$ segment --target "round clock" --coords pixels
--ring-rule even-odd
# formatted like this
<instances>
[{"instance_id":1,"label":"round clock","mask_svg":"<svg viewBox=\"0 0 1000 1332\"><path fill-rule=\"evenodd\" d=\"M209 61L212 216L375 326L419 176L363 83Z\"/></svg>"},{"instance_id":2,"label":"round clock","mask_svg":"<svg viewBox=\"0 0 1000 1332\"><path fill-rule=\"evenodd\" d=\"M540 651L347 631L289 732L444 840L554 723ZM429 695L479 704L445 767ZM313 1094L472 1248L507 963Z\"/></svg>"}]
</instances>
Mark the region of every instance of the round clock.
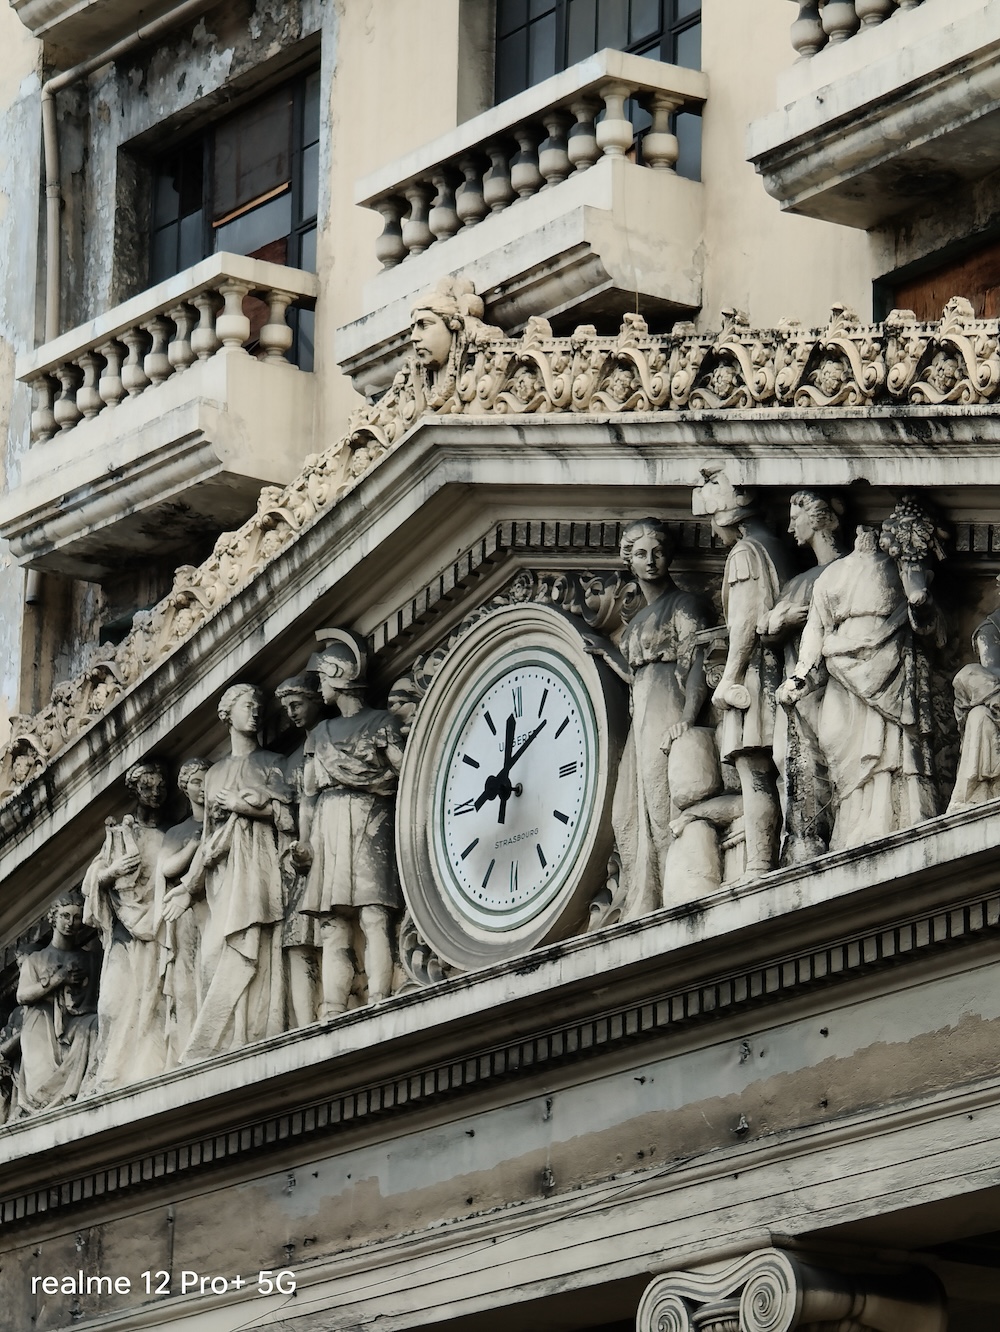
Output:
<instances>
[{"instance_id":1,"label":"round clock","mask_svg":"<svg viewBox=\"0 0 1000 1332\"><path fill-rule=\"evenodd\" d=\"M610 803L625 724L624 687L600 658L592 655L569 616L550 606L520 604L504 607L482 618L459 640L433 680L413 723L400 776L397 822L397 851L404 894L418 929L432 949L453 966L469 969L501 961L582 926L589 901L603 880L610 848Z\"/></svg>"}]
</instances>

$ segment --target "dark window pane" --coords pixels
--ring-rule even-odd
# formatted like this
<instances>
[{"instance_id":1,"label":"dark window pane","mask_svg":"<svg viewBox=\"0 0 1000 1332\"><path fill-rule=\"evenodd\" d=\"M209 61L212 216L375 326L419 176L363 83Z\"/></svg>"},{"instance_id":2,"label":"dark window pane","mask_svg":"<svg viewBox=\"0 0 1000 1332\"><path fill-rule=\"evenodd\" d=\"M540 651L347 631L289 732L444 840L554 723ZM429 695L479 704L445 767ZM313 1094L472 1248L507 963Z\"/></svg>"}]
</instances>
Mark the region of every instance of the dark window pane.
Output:
<instances>
[{"instance_id":1,"label":"dark window pane","mask_svg":"<svg viewBox=\"0 0 1000 1332\"><path fill-rule=\"evenodd\" d=\"M554 74L558 68L556 57L556 21L554 12L531 24L529 30L529 53L528 86L533 86Z\"/></svg>"},{"instance_id":2,"label":"dark window pane","mask_svg":"<svg viewBox=\"0 0 1000 1332\"><path fill-rule=\"evenodd\" d=\"M701 7L701 0L675 0L676 6L676 17L679 19L688 17L699 12Z\"/></svg>"},{"instance_id":3,"label":"dark window pane","mask_svg":"<svg viewBox=\"0 0 1000 1332\"><path fill-rule=\"evenodd\" d=\"M292 312L296 337L292 352L292 358L302 371L312 371L314 366L315 332L315 312L310 310L297 310Z\"/></svg>"},{"instance_id":4,"label":"dark window pane","mask_svg":"<svg viewBox=\"0 0 1000 1332\"><path fill-rule=\"evenodd\" d=\"M629 27L629 42L633 43L658 32L660 28L660 0L631 0L631 9Z\"/></svg>"},{"instance_id":5,"label":"dark window pane","mask_svg":"<svg viewBox=\"0 0 1000 1332\"><path fill-rule=\"evenodd\" d=\"M607 47L620 50L628 45L628 0L599 0L597 50Z\"/></svg>"},{"instance_id":6,"label":"dark window pane","mask_svg":"<svg viewBox=\"0 0 1000 1332\"><path fill-rule=\"evenodd\" d=\"M205 257L204 243L204 221L203 214L200 210L187 216L180 222L178 264L177 271L191 267Z\"/></svg>"},{"instance_id":7,"label":"dark window pane","mask_svg":"<svg viewBox=\"0 0 1000 1332\"><path fill-rule=\"evenodd\" d=\"M320 75L318 70L307 76L305 81L303 107L302 144L308 145L318 140L319 136L320 112Z\"/></svg>"},{"instance_id":8,"label":"dark window pane","mask_svg":"<svg viewBox=\"0 0 1000 1332\"><path fill-rule=\"evenodd\" d=\"M675 168L678 174L693 180L700 180L701 146L701 135L702 121L700 116L689 113L679 112L675 119L675 130L679 145L679 156Z\"/></svg>"},{"instance_id":9,"label":"dark window pane","mask_svg":"<svg viewBox=\"0 0 1000 1332\"><path fill-rule=\"evenodd\" d=\"M554 13L557 7L556 0L529 0L529 18L533 20L547 14Z\"/></svg>"},{"instance_id":10,"label":"dark window pane","mask_svg":"<svg viewBox=\"0 0 1000 1332\"><path fill-rule=\"evenodd\" d=\"M509 36L502 38L498 44L497 63L496 96L497 102L503 102L526 88L527 58L526 32L523 28Z\"/></svg>"},{"instance_id":11,"label":"dark window pane","mask_svg":"<svg viewBox=\"0 0 1000 1332\"><path fill-rule=\"evenodd\" d=\"M318 209L318 181L319 147L317 143L303 151L301 162L301 193L298 222L316 216Z\"/></svg>"},{"instance_id":12,"label":"dark window pane","mask_svg":"<svg viewBox=\"0 0 1000 1332\"><path fill-rule=\"evenodd\" d=\"M499 0L497 18L497 30L499 38L505 36L518 27L522 27L527 21L527 0Z\"/></svg>"},{"instance_id":13,"label":"dark window pane","mask_svg":"<svg viewBox=\"0 0 1000 1332\"><path fill-rule=\"evenodd\" d=\"M215 229L215 250L233 252L239 254L251 254L272 241L288 235L291 230L291 194L287 193L258 207Z\"/></svg>"},{"instance_id":14,"label":"dark window pane","mask_svg":"<svg viewBox=\"0 0 1000 1332\"><path fill-rule=\"evenodd\" d=\"M180 150L179 157L179 197L180 216L185 216L202 208L203 192L203 144L200 138Z\"/></svg>"},{"instance_id":15,"label":"dark window pane","mask_svg":"<svg viewBox=\"0 0 1000 1332\"><path fill-rule=\"evenodd\" d=\"M596 52L596 22L597 0L569 0L567 11L567 64L571 65Z\"/></svg>"},{"instance_id":16,"label":"dark window pane","mask_svg":"<svg viewBox=\"0 0 1000 1332\"><path fill-rule=\"evenodd\" d=\"M316 272L316 247L317 233L315 227L299 236L299 253L297 259L297 264L303 271Z\"/></svg>"},{"instance_id":17,"label":"dark window pane","mask_svg":"<svg viewBox=\"0 0 1000 1332\"><path fill-rule=\"evenodd\" d=\"M292 92L285 88L231 117L215 130L213 220L223 217L290 179L292 115Z\"/></svg>"},{"instance_id":18,"label":"dark window pane","mask_svg":"<svg viewBox=\"0 0 1000 1332\"><path fill-rule=\"evenodd\" d=\"M173 275L177 270L176 264L177 252L177 223L172 223L162 228L153 235L151 262L151 282L155 284Z\"/></svg>"},{"instance_id":19,"label":"dark window pane","mask_svg":"<svg viewBox=\"0 0 1000 1332\"><path fill-rule=\"evenodd\" d=\"M701 66L701 27L699 23L677 35L676 43L676 54L674 63L686 67L699 70Z\"/></svg>"},{"instance_id":20,"label":"dark window pane","mask_svg":"<svg viewBox=\"0 0 1000 1332\"><path fill-rule=\"evenodd\" d=\"M178 162L176 156L172 156L160 164L154 181L153 196L153 221L155 227L175 219L179 216Z\"/></svg>"}]
</instances>

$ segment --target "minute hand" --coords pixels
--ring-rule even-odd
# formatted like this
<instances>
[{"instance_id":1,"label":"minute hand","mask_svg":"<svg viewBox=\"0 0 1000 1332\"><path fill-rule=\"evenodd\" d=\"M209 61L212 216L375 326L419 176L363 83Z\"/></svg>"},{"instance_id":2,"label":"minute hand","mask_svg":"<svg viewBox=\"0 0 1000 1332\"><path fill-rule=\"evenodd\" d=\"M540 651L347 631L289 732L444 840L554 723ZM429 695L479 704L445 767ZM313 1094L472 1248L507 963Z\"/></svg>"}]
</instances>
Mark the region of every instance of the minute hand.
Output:
<instances>
[{"instance_id":1,"label":"minute hand","mask_svg":"<svg viewBox=\"0 0 1000 1332\"><path fill-rule=\"evenodd\" d=\"M547 723L547 719L545 719L531 732L517 749L512 754L506 765L506 770L508 773L513 766L527 748L545 727Z\"/></svg>"}]
</instances>

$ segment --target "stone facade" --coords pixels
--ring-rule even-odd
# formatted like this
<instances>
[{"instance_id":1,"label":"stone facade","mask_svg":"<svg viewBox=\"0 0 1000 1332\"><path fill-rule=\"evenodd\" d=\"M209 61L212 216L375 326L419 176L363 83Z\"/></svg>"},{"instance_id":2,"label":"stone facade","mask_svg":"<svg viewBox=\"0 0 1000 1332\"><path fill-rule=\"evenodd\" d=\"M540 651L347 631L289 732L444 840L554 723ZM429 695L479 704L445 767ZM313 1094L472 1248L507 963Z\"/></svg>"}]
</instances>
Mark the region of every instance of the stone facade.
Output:
<instances>
[{"instance_id":1,"label":"stone facade","mask_svg":"<svg viewBox=\"0 0 1000 1332\"><path fill-rule=\"evenodd\" d=\"M1000 833L997 586L1000 317L988 289L953 293L933 320L871 299L896 281L883 262L956 229L945 193L925 193L869 235L820 210L811 221L782 217L747 167L730 171L733 136L755 116L754 145L778 134L771 82L790 57L782 22L762 0L704 0L700 73L606 50L490 110L486 53L503 35L504 7L436 0L391 4L165 6L137 36L99 0L88 27L68 5L5 9L23 77L1 90L13 124L37 111L59 137L32 179L62 163L47 330L30 336L33 270L6 275L7 488L0 516L11 554L0 574L11 734L0 738L0 1292L11 1328L413 1328L719 1332L983 1332L996 1324L999 906L992 866ZM144 214L167 151L252 106L254 86L320 96L315 273L282 268L273 251L212 256L145 290ZM782 76L856 95L861 44L871 39L891 85L893 32L931 33L943 2L802 4L792 40L811 68ZM440 70L408 120L392 87L407 40ZM674 114L703 114L701 181L678 177ZM299 193L306 149L285 184L211 221L222 228ZM943 60L986 23L970 0L948 31ZM895 84L880 91L869 122L903 113ZM35 218L27 177L9 191L17 217ZM830 168L810 199L848 199ZM350 191L386 223L377 245ZM315 359L288 365L314 327ZM363 150L350 124L372 110Z\"/></svg>"}]
</instances>

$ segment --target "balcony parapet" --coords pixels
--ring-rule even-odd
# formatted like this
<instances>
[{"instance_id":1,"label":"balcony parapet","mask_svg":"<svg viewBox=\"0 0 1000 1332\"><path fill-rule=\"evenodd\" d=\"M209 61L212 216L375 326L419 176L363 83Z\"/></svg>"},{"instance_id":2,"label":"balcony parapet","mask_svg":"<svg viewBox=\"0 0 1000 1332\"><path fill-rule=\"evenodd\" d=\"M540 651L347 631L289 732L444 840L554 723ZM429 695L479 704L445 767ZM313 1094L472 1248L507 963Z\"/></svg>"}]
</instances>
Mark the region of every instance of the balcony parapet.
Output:
<instances>
[{"instance_id":1,"label":"balcony parapet","mask_svg":"<svg viewBox=\"0 0 1000 1332\"><path fill-rule=\"evenodd\" d=\"M749 127L747 155L764 179L765 188L788 211L867 230L937 197L943 201L964 183L979 179L1000 167L1000 14L990 0L924 0L918 5L885 0L827 0L822 10L806 0L792 28L792 44L802 57L778 75L775 110Z\"/></svg>"},{"instance_id":2,"label":"balcony parapet","mask_svg":"<svg viewBox=\"0 0 1000 1332\"><path fill-rule=\"evenodd\" d=\"M514 328L533 316L555 318L571 310L576 318L617 318L634 305L636 290L645 298L647 310L675 317L701 305L700 274L696 256L702 235L701 185L677 176L678 143L671 122L678 110L699 111L709 93L705 73L606 49L472 119L358 182L355 202L382 215L384 228L375 248L383 270L365 285L362 318L337 331L338 358L361 388L385 387L398 367L409 320L409 298L451 272L471 277L497 321ZM627 111L630 98L647 108L653 122L638 141Z\"/></svg>"},{"instance_id":3,"label":"balcony parapet","mask_svg":"<svg viewBox=\"0 0 1000 1332\"><path fill-rule=\"evenodd\" d=\"M704 421L704 438L719 433L727 417L774 437L788 421L797 453L825 443L826 425L847 417L849 431L884 430L895 440L907 435L910 414L920 438L927 438L933 414L948 417L948 440L971 410L989 410L1000 398L1000 321L975 319L970 302L954 297L938 322L921 323L909 311L896 311L882 324L863 324L846 307L835 307L825 329L809 329L790 321L775 329L754 329L738 311L728 311L721 331L703 334L680 326L667 335L651 335L640 317L628 316L617 337L599 337L593 327L582 326L570 337L555 337L543 319L532 320L521 338L511 337L470 313L459 314L448 363L432 373L410 356L388 395L357 412L346 434L321 454L309 456L294 481L261 489L255 512L241 527L220 537L205 563L178 567L171 592L156 606L137 615L130 633L121 643L97 649L89 667L75 679L57 685L52 701L38 714L12 717L10 743L0 754L0 799L38 777L55 757L233 598L364 478L425 417L504 420L524 428L536 416L561 431L572 421L612 421L619 434L628 420L653 424L661 440L664 421ZM468 308L475 295L445 283L435 300ZM969 432L983 431L983 417L966 422ZM892 461L884 475L895 485L898 473Z\"/></svg>"},{"instance_id":4,"label":"balcony parapet","mask_svg":"<svg viewBox=\"0 0 1000 1332\"><path fill-rule=\"evenodd\" d=\"M159 385L224 349L244 351L251 335L251 320L244 314L243 301L249 295L268 304L268 318L257 336L262 360L271 363L285 363L294 338L285 315L291 304L314 309L319 286L315 274L222 252L136 296L103 315L18 358L16 378L32 387L36 399L31 424L32 443L41 443Z\"/></svg>"}]
</instances>

